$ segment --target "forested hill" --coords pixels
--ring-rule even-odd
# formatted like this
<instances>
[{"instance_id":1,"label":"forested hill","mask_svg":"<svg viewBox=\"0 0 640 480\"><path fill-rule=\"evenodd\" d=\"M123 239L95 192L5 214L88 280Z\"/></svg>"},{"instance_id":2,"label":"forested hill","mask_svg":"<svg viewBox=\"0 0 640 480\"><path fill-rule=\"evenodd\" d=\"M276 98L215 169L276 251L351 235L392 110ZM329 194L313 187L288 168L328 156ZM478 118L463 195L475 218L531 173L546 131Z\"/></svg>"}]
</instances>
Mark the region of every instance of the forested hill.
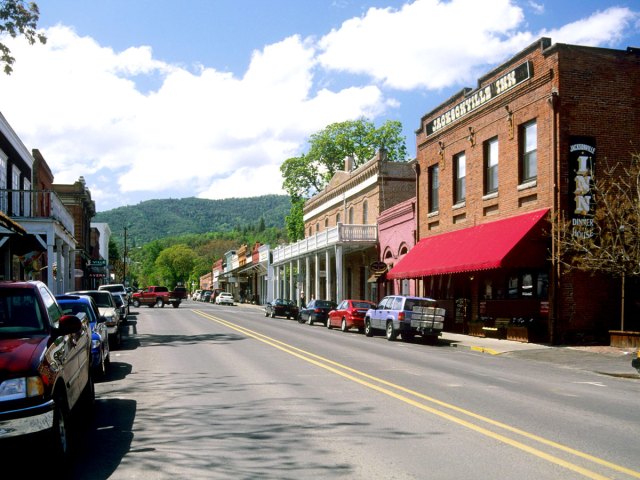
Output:
<instances>
[{"instance_id":1,"label":"forested hill","mask_svg":"<svg viewBox=\"0 0 640 480\"><path fill-rule=\"evenodd\" d=\"M274 195L216 200L201 199L193 197L180 199L162 199L145 201L133 206L127 206L97 213L91 222L108 223L115 240L120 244L126 226L129 245L143 245L149 241L186 234L197 234L213 232L225 232L258 227L263 221L265 228L274 227L283 228L285 216L289 214L291 204L288 196Z\"/></svg>"}]
</instances>

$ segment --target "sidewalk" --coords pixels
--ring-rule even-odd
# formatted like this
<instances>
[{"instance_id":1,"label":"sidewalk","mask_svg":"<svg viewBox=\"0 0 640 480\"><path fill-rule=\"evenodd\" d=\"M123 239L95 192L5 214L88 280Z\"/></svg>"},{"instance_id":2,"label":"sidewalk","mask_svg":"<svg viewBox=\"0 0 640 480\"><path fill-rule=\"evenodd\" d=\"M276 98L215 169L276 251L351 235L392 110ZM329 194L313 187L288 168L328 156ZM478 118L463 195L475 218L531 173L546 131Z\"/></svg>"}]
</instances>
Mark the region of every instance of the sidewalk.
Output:
<instances>
[{"instance_id":1,"label":"sidewalk","mask_svg":"<svg viewBox=\"0 0 640 480\"><path fill-rule=\"evenodd\" d=\"M440 342L446 342L452 347L469 349L473 351L494 355L501 355L541 362L553 363L564 367L590 371L607 375L625 378L640 379L640 375L631 365L632 360L636 355L635 349L625 349L607 346L552 346L540 344L515 342L516 341L477 337L454 333L444 332L440 338Z\"/></svg>"}]
</instances>

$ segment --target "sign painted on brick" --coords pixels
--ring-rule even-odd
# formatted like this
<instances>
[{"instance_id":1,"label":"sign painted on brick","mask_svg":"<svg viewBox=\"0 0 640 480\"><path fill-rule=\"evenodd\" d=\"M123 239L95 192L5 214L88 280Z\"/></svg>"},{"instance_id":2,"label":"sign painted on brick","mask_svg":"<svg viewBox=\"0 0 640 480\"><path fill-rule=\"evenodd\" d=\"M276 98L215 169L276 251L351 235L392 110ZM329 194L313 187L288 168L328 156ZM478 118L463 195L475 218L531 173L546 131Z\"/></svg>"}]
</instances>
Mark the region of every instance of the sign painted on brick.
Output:
<instances>
[{"instance_id":1,"label":"sign painted on brick","mask_svg":"<svg viewBox=\"0 0 640 480\"><path fill-rule=\"evenodd\" d=\"M593 185L595 166L596 144L595 138L582 136L570 136L569 152L570 200L571 210L572 236L582 238L589 238L593 236L593 222L594 212Z\"/></svg>"},{"instance_id":2,"label":"sign painted on brick","mask_svg":"<svg viewBox=\"0 0 640 480\"><path fill-rule=\"evenodd\" d=\"M491 83L472 92L462 101L455 105L455 106L425 125L425 132L427 136L431 135L457 121L488 103L491 100L507 92L526 80L532 77L532 70L531 63L527 61L510 71Z\"/></svg>"}]
</instances>

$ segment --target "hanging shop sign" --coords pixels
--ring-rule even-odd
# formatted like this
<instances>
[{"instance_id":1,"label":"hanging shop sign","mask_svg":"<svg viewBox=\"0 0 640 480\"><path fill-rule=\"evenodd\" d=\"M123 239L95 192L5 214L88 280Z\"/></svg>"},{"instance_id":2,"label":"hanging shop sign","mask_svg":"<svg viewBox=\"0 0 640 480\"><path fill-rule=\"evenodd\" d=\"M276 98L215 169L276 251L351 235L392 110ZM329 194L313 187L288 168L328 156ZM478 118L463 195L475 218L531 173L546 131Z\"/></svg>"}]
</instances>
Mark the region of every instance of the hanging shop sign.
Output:
<instances>
[{"instance_id":1,"label":"hanging shop sign","mask_svg":"<svg viewBox=\"0 0 640 480\"><path fill-rule=\"evenodd\" d=\"M572 229L572 236L579 238L591 238L594 234L594 220L593 185L595 168L596 142L594 137L580 136L571 136L569 147L569 168L570 186L569 192L571 208L570 212Z\"/></svg>"},{"instance_id":2,"label":"hanging shop sign","mask_svg":"<svg viewBox=\"0 0 640 480\"><path fill-rule=\"evenodd\" d=\"M493 99L507 92L526 80L532 77L532 68L531 64L528 60L496 80L487 85L469 93L464 100L455 105L455 106L425 125L425 132L427 136L431 135L459 120L483 106Z\"/></svg>"}]
</instances>

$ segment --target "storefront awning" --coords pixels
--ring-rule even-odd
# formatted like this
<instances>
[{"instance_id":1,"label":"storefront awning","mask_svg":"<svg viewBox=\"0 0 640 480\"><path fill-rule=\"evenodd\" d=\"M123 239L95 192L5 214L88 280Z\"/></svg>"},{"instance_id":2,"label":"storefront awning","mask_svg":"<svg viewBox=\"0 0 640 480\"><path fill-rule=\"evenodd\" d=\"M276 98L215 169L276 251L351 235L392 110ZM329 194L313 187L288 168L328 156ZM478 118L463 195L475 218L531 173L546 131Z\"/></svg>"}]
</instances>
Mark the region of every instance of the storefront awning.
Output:
<instances>
[{"instance_id":1,"label":"storefront awning","mask_svg":"<svg viewBox=\"0 0 640 480\"><path fill-rule=\"evenodd\" d=\"M543 221L549 210L544 209L510 218L487 223L421 239L387 274L388 279L417 278L426 276L511 267L535 267L542 266L546 258L546 240L542 235Z\"/></svg>"}]
</instances>

